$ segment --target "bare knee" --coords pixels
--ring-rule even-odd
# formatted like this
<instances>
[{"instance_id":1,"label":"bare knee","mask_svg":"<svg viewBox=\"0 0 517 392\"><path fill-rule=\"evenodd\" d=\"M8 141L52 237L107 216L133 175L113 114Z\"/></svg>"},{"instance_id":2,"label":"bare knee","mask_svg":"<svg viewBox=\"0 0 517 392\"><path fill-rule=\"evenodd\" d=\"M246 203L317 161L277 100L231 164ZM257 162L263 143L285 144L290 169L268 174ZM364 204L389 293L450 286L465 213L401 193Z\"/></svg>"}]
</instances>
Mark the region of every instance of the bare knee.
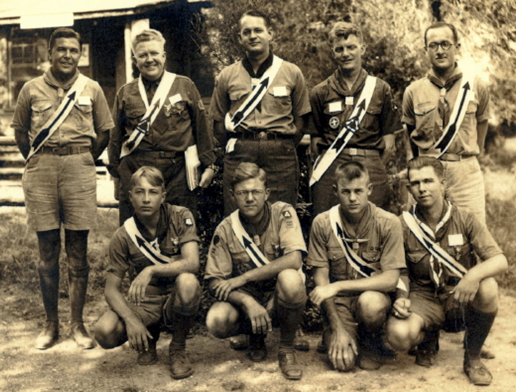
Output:
<instances>
[{"instance_id":1,"label":"bare knee","mask_svg":"<svg viewBox=\"0 0 517 392\"><path fill-rule=\"evenodd\" d=\"M282 300L286 302L295 303L301 303L305 301L306 297L305 286L299 271L292 269L287 269L282 271L278 274L277 281L277 287L279 295Z\"/></svg>"},{"instance_id":2,"label":"bare knee","mask_svg":"<svg viewBox=\"0 0 517 392\"><path fill-rule=\"evenodd\" d=\"M361 322L367 325L378 326L382 325L385 322L388 309L389 309L390 303L389 297L383 293L375 291L367 291L362 293L359 297L357 306L358 306L357 318Z\"/></svg>"},{"instance_id":3,"label":"bare knee","mask_svg":"<svg viewBox=\"0 0 517 392\"><path fill-rule=\"evenodd\" d=\"M209 310L206 317L206 325L209 332L214 336L218 338L226 338L232 335L231 331L235 329L235 325L238 318L238 312L231 304L224 302L215 302Z\"/></svg>"},{"instance_id":4,"label":"bare knee","mask_svg":"<svg viewBox=\"0 0 517 392\"><path fill-rule=\"evenodd\" d=\"M488 278L481 281L479 287L478 291L474 300L472 306L478 310L485 312L495 312L498 307L498 284L494 278Z\"/></svg>"},{"instance_id":5,"label":"bare knee","mask_svg":"<svg viewBox=\"0 0 517 392\"><path fill-rule=\"evenodd\" d=\"M115 348L125 342L126 338L125 327L114 312L109 311L109 312L105 314L99 319L94 328L95 332L95 338L101 347L105 349Z\"/></svg>"},{"instance_id":6,"label":"bare knee","mask_svg":"<svg viewBox=\"0 0 517 392\"><path fill-rule=\"evenodd\" d=\"M201 290L199 282L194 274L190 273L183 273L178 275L175 282L177 290L177 297L180 301L182 305L187 305L193 302L197 302L201 295Z\"/></svg>"}]
</instances>

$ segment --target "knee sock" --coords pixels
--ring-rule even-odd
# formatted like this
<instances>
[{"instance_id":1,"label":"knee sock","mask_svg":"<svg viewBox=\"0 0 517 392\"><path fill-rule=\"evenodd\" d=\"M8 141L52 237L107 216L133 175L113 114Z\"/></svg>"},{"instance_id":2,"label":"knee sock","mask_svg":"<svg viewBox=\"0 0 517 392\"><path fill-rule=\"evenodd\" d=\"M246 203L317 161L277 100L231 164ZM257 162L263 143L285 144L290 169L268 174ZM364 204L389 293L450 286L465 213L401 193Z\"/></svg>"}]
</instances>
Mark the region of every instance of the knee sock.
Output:
<instances>
[{"instance_id":1,"label":"knee sock","mask_svg":"<svg viewBox=\"0 0 517 392\"><path fill-rule=\"evenodd\" d=\"M172 311L172 326L171 330L172 334L172 339L170 345L170 349L174 351L180 351L185 349L186 345L186 339L189 332L193 325L198 311L199 303L189 307L189 308L173 306Z\"/></svg>"},{"instance_id":2,"label":"knee sock","mask_svg":"<svg viewBox=\"0 0 517 392\"><path fill-rule=\"evenodd\" d=\"M490 331L497 313L497 311L490 313L479 312L471 307L467 311L465 320L466 324L465 343L465 360L479 358L482 347Z\"/></svg>"},{"instance_id":3,"label":"knee sock","mask_svg":"<svg viewBox=\"0 0 517 392\"><path fill-rule=\"evenodd\" d=\"M58 323L58 308L59 286L59 264L56 264L49 268L39 267L38 271L43 302L46 314L46 318L48 322Z\"/></svg>"},{"instance_id":4,"label":"knee sock","mask_svg":"<svg viewBox=\"0 0 517 392\"><path fill-rule=\"evenodd\" d=\"M291 303L287 303L278 297L277 302L277 308L276 310L280 327L280 341L279 350L286 349L294 349L294 340L296 335L296 331L302 319L306 301L305 299L301 302L293 304Z\"/></svg>"},{"instance_id":5,"label":"knee sock","mask_svg":"<svg viewBox=\"0 0 517 392\"><path fill-rule=\"evenodd\" d=\"M423 350L439 352L439 338L440 330L436 330L426 331L423 340L418 345L418 350Z\"/></svg>"},{"instance_id":6,"label":"knee sock","mask_svg":"<svg viewBox=\"0 0 517 392\"><path fill-rule=\"evenodd\" d=\"M71 310L71 324L83 324L83 312L86 296L88 282L89 268L88 263L86 265L80 268L68 268L69 288L69 294Z\"/></svg>"}]
</instances>

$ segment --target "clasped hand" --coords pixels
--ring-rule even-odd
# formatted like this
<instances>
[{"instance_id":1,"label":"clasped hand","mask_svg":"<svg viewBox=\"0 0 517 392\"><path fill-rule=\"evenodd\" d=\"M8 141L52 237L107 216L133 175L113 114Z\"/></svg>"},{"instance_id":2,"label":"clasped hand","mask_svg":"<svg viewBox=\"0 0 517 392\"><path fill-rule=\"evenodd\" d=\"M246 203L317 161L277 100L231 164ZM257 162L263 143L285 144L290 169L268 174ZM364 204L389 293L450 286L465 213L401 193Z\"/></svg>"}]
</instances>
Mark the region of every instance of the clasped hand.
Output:
<instances>
[{"instance_id":1,"label":"clasped hand","mask_svg":"<svg viewBox=\"0 0 517 392\"><path fill-rule=\"evenodd\" d=\"M214 294L217 299L221 301L226 301L231 291L236 289L246 284L246 280L241 276L233 278L219 281L214 287Z\"/></svg>"}]
</instances>

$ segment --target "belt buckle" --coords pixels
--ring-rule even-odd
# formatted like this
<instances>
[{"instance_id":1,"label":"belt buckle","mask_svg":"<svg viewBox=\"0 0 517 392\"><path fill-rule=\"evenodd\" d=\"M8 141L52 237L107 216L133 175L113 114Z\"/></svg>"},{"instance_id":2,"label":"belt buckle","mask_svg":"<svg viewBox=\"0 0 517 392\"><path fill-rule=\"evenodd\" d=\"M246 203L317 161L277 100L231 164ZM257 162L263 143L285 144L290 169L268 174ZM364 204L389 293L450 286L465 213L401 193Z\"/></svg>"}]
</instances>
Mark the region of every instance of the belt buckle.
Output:
<instances>
[{"instance_id":1,"label":"belt buckle","mask_svg":"<svg viewBox=\"0 0 517 392\"><path fill-rule=\"evenodd\" d=\"M357 156L358 155L358 151L357 148L350 148L349 155L353 156Z\"/></svg>"},{"instance_id":2,"label":"belt buckle","mask_svg":"<svg viewBox=\"0 0 517 392\"><path fill-rule=\"evenodd\" d=\"M261 140L266 140L267 138L267 133L264 131L262 131L258 133L258 139Z\"/></svg>"}]
</instances>

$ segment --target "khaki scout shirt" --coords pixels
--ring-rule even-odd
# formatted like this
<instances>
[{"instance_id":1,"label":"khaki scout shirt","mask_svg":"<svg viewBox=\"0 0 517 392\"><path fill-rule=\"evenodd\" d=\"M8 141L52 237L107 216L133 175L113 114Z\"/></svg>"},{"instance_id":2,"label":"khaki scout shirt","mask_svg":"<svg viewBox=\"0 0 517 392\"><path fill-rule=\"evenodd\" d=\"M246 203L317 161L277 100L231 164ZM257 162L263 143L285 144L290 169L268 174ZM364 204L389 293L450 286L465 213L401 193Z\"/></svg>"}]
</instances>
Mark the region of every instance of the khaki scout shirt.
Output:
<instances>
[{"instance_id":1,"label":"khaki scout shirt","mask_svg":"<svg viewBox=\"0 0 517 392\"><path fill-rule=\"evenodd\" d=\"M312 111L312 121L309 126L311 135L323 137L319 145L321 149L327 149L334 141L348 119L360 96L365 84L367 73L364 68L351 89L349 90L338 69L330 77L312 89L310 96ZM387 83L376 77L376 83L369 106L358 130L347 144L347 147L369 149L385 149L382 140L383 136L392 134L402 128L402 124L391 94L391 89Z\"/></svg>"},{"instance_id":2,"label":"khaki scout shirt","mask_svg":"<svg viewBox=\"0 0 517 392\"><path fill-rule=\"evenodd\" d=\"M433 154L432 150L427 152L441 136L443 129L439 129L439 133L435 134L435 124L439 118L437 107L440 97L441 83L432 69L428 76L412 83L406 90L403 97L402 120L405 123L415 127L414 131L409 135L412 141L419 149L421 153ZM476 79L474 84L475 100L469 102L465 116L456 136L447 152L466 156L473 155L479 155L480 151L477 142L477 124L487 120L489 116L488 104L490 99L488 89L481 81ZM455 104L457 96L461 89L460 77L447 91L445 96L449 104L451 114ZM461 75L461 71L457 65L451 79ZM446 81L445 85L450 84Z\"/></svg>"},{"instance_id":3,"label":"khaki scout shirt","mask_svg":"<svg viewBox=\"0 0 517 392\"><path fill-rule=\"evenodd\" d=\"M438 244L468 270L477 264L475 252L483 261L503 253L487 229L486 225L477 220L470 211L459 209L452 204L451 215L447 223L440 228L436 234L436 239ZM415 283L421 286L428 286L434 291L434 285L430 276L429 253L411 232L402 215L400 219L404 236L404 245L410 281L412 285ZM456 285L448 279L451 276L446 268L442 268L445 275L442 279L447 285ZM417 217L425 223L424 219L419 212L417 207ZM447 206L443 207L442 219L447 210ZM451 246L450 241L454 244L462 244L455 246Z\"/></svg>"},{"instance_id":4,"label":"khaki scout shirt","mask_svg":"<svg viewBox=\"0 0 517 392\"><path fill-rule=\"evenodd\" d=\"M98 133L107 131L113 128L114 124L103 92L98 83L89 78L86 86L75 102L72 110L60 126L44 144L48 147L91 147L92 140L96 138ZM26 83L20 91L11 127L23 133L28 133L31 143L48 120L57 109L79 75L79 70L72 80L63 86L54 78L50 68L43 75Z\"/></svg>"},{"instance_id":5,"label":"khaki scout shirt","mask_svg":"<svg viewBox=\"0 0 517 392\"><path fill-rule=\"evenodd\" d=\"M161 252L165 255L171 257L181 254L181 246L191 241L200 242L196 232L195 221L192 214L187 208L179 206L167 204L162 204L160 211L160 217L157 229L157 235L154 239L143 225L135 218L136 223L139 230L146 240L151 243L157 241ZM122 279L123 279L128 269L131 282L145 267L155 265L139 249L134 243L127 232L124 225L119 227L111 239L109 247L109 265L107 271ZM162 278L154 277L149 284L153 286L166 287L172 284L172 280L168 278Z\"/></svg>"},{"instance_id":6,"label":"khaki scout shirt","mask_svg":"<svg viewBox=\"0 0 517 392\"><path fill-rule=\"evenodd\" d=\"M209 249L205 273L205 280L214 278L227 279L241 275L256 267L233 232L230 217L226 217L219 225L216 230ZM265 256L272 262L277 258L295 251L306 252L306 247L296 212L292 206L283 202L271 203L270 220L268 227L260 237L260 242L258 246ZM276 278L265 281L247 283L243 288L261 292L274 289L276 282Z\"/></svg>"},{"instance_id":7,"label":"khaki scout shirt","mask_svg":"<svg viewBox=\"0 0 517 392\"><path fill-rule=\"evenodd\" d=\"M245 129L261 129L289 135L297 133L294 118L299 118L311 111L307 87L303 76L299 68L295 65L284 60L271 85L259 104L243 121L240 126ZM249 73L240 61L225 68L217 78L210 106L210 117L216 121L223 122L227 111L232 117L252 91L252 79Z\"/></svg>"},{"instance_id":8,"label":"khaki scout shirt","mask_svg":"<svg viewBox=\"0 0 517 392\"><path fill-rule=\"evenodd\" d=\"M396 216L377 207L370 202L357 231L357 237L353 237L346 233L346 226L344 230L347 238L365 240L359 241L359 248L356 252L364 261L383 271L405 268L405 263L401 224ZM340 245L331 227L329 210L317 215L312 224L307 262L308 265L316 267L329 268L329 277L331 283L338 281L359 279L364 278L348 262ZM345 219L341 213L341 220Z\"/></svg>"}]
</instances>

